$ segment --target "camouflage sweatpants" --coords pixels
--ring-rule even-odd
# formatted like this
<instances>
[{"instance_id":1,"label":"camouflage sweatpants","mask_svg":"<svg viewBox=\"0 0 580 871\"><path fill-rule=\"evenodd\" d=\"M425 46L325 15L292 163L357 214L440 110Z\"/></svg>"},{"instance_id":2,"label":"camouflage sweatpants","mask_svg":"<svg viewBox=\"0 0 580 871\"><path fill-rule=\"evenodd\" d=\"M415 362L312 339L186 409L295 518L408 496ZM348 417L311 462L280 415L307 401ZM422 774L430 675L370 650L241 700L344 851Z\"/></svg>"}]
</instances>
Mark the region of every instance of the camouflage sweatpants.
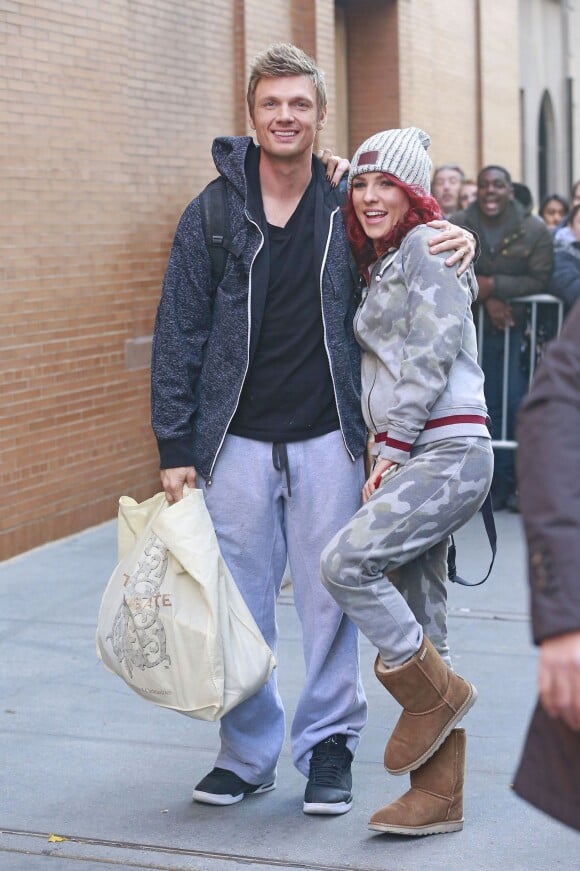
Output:
<instances>
[{"instance_id":1,"label":"camouflage sweatpants","mask_svg":"<svg viewBox=\"0 0 580 871\"><path fill-rule=\"evenodd\" d=\"M467 522L481 506L490 487L493 470L493 454L490 440L482 437L467 437L443 440L414 449L408 462L386 477L370 499L336 535L324 549L321 559L321 576L324 585L343 610L378 649L381 658L388 667L396 667L410 658L419 649L424 631L444 657L448 659L446 605L446 556L448 536Z\"/></svg>"}]
</instances>

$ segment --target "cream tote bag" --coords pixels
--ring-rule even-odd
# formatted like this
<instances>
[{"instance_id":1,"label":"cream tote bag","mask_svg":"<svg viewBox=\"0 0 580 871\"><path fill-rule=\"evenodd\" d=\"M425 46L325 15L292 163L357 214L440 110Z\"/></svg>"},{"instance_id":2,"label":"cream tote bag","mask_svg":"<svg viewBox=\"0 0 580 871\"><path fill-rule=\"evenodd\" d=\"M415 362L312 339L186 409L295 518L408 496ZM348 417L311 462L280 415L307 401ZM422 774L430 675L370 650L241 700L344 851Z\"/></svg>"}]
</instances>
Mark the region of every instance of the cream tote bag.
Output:
<instances>
[{"instance_id":1,"label":"cream tote bag","mask_svg":"<svg viewBox=\"0 0 580 871\"><path fill-rule=\"evenodd\" d=\"M101 602L96 635L97 654L107 668L119 676L144 699L202 720L215 721L258 690L269 678L275 665L274 658L244 601L221 555L202 489L186 489L184 499L170 506L161 492L141 504L124 495L119 501L118 524L119 562L108 583Z\"/></svg>"}]
</instances>

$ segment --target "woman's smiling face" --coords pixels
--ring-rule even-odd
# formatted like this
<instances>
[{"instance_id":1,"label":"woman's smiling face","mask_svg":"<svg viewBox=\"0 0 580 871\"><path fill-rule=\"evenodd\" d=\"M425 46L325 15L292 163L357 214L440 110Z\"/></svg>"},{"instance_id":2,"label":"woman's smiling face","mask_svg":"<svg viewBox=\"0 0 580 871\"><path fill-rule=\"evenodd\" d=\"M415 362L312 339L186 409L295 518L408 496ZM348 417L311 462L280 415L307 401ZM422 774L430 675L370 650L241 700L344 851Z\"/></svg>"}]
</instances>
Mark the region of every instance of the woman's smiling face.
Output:
<instances>
[{"instance_id":1,"label":"woman's smiling face","mask_svg":"<svg viewBox=\"0 0 580 871\"><path fill-rule=\"evenodd\" d=\"M380 172L370 172L355 176L352 183L352 202L357 217L366 236L375 242L387 236L408 210L410 205L408 197L401 188L392 183L386 175Z\"/></svg>"}]
</instances>

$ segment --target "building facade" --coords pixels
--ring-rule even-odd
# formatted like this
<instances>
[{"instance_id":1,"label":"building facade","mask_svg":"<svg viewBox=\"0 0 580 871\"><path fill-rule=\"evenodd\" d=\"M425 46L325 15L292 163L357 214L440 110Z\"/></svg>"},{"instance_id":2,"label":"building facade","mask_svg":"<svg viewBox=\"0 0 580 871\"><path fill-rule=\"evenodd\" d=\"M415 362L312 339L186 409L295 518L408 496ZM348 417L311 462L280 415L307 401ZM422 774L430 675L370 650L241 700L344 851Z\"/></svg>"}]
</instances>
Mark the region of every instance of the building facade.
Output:
<instances>
[{"instance_id":1,"label":"building facade","mask_svg":"<svg viewBox=\"0 0 580 871\"><path fill-rule=\"evenodd\" d=\"M209 148L215 135L248 133L244 85L253 56L273 41L294 41L316 57L328 77L330 119L320 143L348 156L368 134L390 126L420 125L431 133L433 162L457 162L471 175L485 162L505 163L518 178L522 160L533 174L533 147L527 139L522 146L520 115L522 82L518 43L519 0L262 0L75 0L0 0L2 158L0 223L2 316L0 463L0 558L114 517L121 493L142 499L159 489L156 449L149 425L149 369L150 339L163 274L176 222L188 201L214 174Z\"/></svg>"},{"instance_id":2,"label":"building facade","mask_svg":"<svg viewBox=\"0 0 580 871\"><path fill-rule=\"evenodd\" d=\"M580 178L580 120L578 104L577 85L580 80L580 8L578 0L520 0L520 38L519 43L522 146L521 162L522 175L532 192L537 206L546 195L554 193L568 196L573 183Z\"/></svg>"}]
</instances>

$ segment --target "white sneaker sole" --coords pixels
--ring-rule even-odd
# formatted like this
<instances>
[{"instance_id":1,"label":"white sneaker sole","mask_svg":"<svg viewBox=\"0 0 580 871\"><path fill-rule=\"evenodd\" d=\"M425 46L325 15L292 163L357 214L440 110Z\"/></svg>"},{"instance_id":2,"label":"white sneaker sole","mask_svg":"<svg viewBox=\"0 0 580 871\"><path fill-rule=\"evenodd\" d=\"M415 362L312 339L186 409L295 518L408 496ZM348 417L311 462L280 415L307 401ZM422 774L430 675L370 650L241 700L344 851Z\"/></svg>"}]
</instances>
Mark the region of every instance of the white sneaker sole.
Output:
<instances>
[{"instance_id":1,"label":"white sneaker sole","mask_svg":"<svg viewBox=\"0 0 580 871\"><path fill-rule=\"evenodd\" d=\"M258 795L271 791L276 788L276 781L270 783L261 785L254 791L237 795L225 794L219 794L194 790L192 796L193 800L201 803L220 806L226 806L238 803L247 797Z\"/></svg>"},{"instance_id":2,"label":"white sneaker sole","mask_svg":"<svg viewBox=\"0 0 580 871\"><path fill-rule=\"evenodd\" d=\"M303 807L303 812L306 814L321 815L339 815L347 813L351 808L353 803L352 800L350 802L330 803L310 803L304 802Z\"/></svg>"}]
</instances>

